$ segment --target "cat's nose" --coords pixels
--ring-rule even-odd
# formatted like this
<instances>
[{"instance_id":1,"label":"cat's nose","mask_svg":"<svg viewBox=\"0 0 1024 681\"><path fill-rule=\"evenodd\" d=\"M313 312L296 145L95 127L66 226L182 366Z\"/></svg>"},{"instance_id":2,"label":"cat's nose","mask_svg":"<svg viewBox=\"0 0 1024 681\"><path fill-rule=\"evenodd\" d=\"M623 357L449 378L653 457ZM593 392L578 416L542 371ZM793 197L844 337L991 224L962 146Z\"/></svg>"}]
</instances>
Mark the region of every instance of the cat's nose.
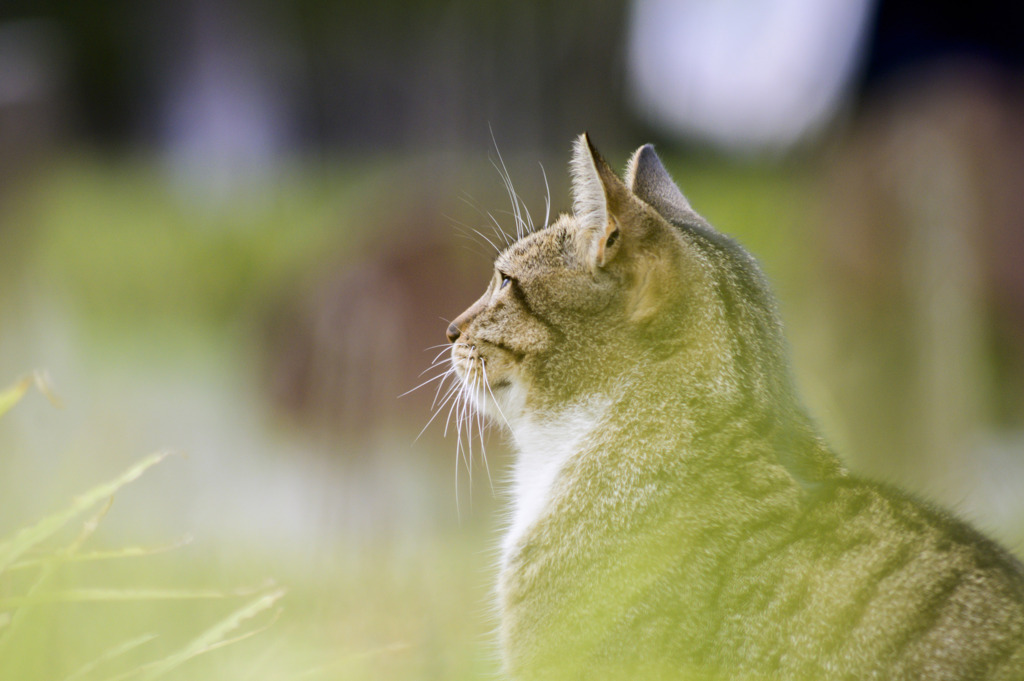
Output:
<instances>
[{"instance_id":1,"label":"cat's nose","mask_svg":"<svg viewBox=\"0 0 1024 681\"><path fill-rule=\"evenodd\" d=\"M446 331L446 335L450 343L454 343L461 335L461 331L455 323L451 323L448 327Z\"/></svg>"}]
</instances>

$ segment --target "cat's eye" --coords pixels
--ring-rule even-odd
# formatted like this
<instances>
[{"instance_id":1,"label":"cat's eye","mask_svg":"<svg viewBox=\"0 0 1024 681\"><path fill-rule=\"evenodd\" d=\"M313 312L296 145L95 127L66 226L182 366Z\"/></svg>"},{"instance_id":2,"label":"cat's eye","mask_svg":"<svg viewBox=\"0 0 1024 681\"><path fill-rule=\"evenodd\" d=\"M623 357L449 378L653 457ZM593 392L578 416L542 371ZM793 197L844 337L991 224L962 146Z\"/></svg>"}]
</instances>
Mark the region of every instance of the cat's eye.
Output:
<instances>
[{"instance_id":1,"label":"cat's eye","mask_svg":"<svg viewBox=\"0 0 1024 681\"><path fill-rule=\"evenodd\" d=\"M607 248L611 248L614 244L618 238L620 233L618 228L615 228L611 234L607 238L605 246Z\"/></svg>"},{"instance_id":2,"label":"cat's eye","mask_svg":"<svg viewBox=\"0 0 1024 681\"><path fill-rule=\"evenodd\" d=\"M499 286L499 290L504 288L513 280L509 276L499 272L499 276L501 277L501 281Z\"/></svg>"}]
</instances>

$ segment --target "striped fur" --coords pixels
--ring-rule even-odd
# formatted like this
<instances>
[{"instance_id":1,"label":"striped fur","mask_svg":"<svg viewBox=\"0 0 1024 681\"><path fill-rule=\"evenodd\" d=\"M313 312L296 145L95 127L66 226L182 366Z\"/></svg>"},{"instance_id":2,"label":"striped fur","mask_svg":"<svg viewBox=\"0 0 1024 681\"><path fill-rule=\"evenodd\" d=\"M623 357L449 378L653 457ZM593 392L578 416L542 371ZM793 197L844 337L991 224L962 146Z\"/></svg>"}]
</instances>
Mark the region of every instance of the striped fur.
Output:
<instances>
[{"instance_id":1,"label":"striped fur","mask_svg":"<svg viewBox=\"0 0 1024 681\"><path fill-rule=\"evenodd\" d=\"M498 256L494 278L482 298L454 322L453 363L476 407L506 428L519 451L513 517L502 550L498 592L504 662L514 679L1024 679L1024 567L1009 553L957 519L893 489L851 476L815 430L792 386L775 299L752 256L694 212L648 145L634 153L624 182L617 178L584 135L573 150L575 212L522 237Z\"/></svg>"}]
</instances>

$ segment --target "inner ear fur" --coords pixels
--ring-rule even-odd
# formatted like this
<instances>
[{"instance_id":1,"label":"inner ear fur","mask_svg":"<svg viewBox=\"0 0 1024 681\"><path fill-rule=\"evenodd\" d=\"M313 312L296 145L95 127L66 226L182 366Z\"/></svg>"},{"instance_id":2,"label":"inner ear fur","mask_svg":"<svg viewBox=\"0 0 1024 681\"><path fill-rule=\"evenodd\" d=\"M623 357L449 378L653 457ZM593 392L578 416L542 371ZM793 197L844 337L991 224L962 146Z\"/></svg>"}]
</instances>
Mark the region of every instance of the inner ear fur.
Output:
<instances>
[{"instance_id":1,"label":"inner ear fur","mask_svg":"<svg viewBox=\"0 0 1024 681\"><path fill-rule=\"evenodd\" d=\"M676 211L695 215L654 152L653 147L646 145L637 150L627 167L626 182L619 178L593 145L585 132L575 142L571 167L573 182L574 213L580 225L580 254L594 271L605 267L625 251L629 252L628 270L627 313L631 322L647 326L660 324L659 317L677 287L678 263L676 259L676 232L664 219ZM650 228L654 223L663 223L666 229Z\"/></svg>"},{"instance_id":2,"label":"inner ear fur","mask_svg":"<svg viewBox=\"0 0 1024 681\"><path fill-rule=\"evenodd\" d=\"M585 243L586 257L593 268L602 268L612 261L621 248L625 230L629 230L628 216L634 201L632 193L595 148L587 133L583 133L574 143L571 166L573 202L574 213L582 228Z\"/></svg>"}]
</instances>

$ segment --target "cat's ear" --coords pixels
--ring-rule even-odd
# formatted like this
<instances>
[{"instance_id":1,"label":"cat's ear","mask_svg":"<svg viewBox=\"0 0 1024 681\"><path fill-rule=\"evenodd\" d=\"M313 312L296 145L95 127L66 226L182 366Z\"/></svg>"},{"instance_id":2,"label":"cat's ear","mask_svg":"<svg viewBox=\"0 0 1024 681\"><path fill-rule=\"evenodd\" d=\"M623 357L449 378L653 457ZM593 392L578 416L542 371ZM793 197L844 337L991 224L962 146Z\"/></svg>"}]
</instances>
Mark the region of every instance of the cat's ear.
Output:
<instances>
[{"instance_id":1,"label":"cat's ear","mask_svg":"<svg viewBox=\"0 0 1024 681\"><path fill-rule=\"evenodd\" d=\"M646 144L635 151L628 164L626 172L626 182L631 192L637 197L652 207L660 214L671 222L683 221L688 216L693 216L694 212L689 203L669 174L650 144Z\"/></svg>"},{"instance_id":2,"label":"cat's ear","mask_svg":"<svg viewBox=\"0 0 1024 681\"><path fill-rule=\"evenodd\" d=\"M603 267L614 258L621 241L621 216L631 200L630 191L596 150L586 132L575 140L570 168L572 179L573 211L582 228L588 251L587 256L594 266Z\"/></svg>"}]
</instances>

